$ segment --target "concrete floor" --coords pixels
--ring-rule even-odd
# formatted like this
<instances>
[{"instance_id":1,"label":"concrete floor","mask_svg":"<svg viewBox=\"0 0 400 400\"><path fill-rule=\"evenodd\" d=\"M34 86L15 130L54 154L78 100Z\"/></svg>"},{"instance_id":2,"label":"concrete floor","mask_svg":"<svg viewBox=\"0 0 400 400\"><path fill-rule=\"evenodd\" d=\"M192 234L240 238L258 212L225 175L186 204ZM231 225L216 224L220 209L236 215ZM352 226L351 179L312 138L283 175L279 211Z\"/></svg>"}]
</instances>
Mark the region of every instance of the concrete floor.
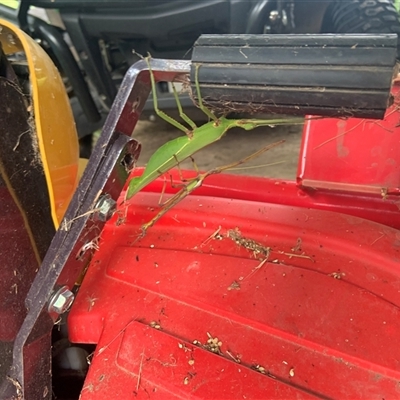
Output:
<instances>
[{"instance_id":1,"label":"concrete floor","mask_svg":"<svg viewBox=\"0 0 400 400\"><path fill-rule=\"evenodd\" d=\"M257 158L241 166L239 170L227 170L226 173L232 173L262 176L274 178L295 179L301 138L302 126L279 126L274 128L264 127L248 131L240 129L232 129L219 141L197 153L194 158L199 169L204 171L240 160L267 145L282 140L286 142L267 151ZM139 121L133 136L143 144L138 166L144 166L152 154L164 143L182 134L175 127L156 117L154 122L147 120ZM191 161L186 161L181 168L192 169L193 165ZM198 126L207 121L196 121ZM244 167L257 166L256 168L246 168ZM275 164L269 166L264 164Z\"/></svg>"}]
</instances>

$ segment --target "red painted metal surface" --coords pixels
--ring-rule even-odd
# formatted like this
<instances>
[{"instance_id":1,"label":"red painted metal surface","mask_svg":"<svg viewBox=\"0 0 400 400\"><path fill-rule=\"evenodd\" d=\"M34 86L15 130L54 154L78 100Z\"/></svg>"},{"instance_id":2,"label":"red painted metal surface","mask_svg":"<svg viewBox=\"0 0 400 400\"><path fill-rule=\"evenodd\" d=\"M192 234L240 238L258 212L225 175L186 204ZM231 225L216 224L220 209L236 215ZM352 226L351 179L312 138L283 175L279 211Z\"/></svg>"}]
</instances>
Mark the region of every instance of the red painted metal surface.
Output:
<instances>
[{"instance_id":1,"label":"red painted metal surface","mask_svg":"<svg viewBox=\"0 0 400 400\"><path fill-rule=\"evenodd\" d=\"M399 115L398 110L400 102L399 87L394 87L394 104L389 108L383 121L351 118L346 120L338 119L326 119L307 122L303 133L303 141L298 170L298 180L301 185L307 187L379 194L383 196L390 194L400 194L400 142Z\"/></svg>"},{"instance_id":2,"label":"red painted metal surface","mask_svg":"<svg viewBox=\"0 0 400 400\"><path fill-rule=\"evenodd\" d=\"M142 192L128 209L125 224L117 224L117 217L106 226L100 247L89 269L69 318L70 339L79 343L96 343L97 347L82 394L82 399L147 397L206 398L286 398L298 397L377 398L383 393L390 399L400 396L398 364L400 353L396 340L399 335L400 275L398 264L400 259L400 236L397 230L358 218L330 212L249 201L191 196L163 218L138 241L139 227L156 213L159 194ZM268 261L260 267L260 256L227 237L227 231L239 228L243 238L249 239L271 248ZM219 355L192 344L196 340L205 345L210 336L222 342ZM252 369L258 365L264 368L265 375ZM220 226L219 237L208 239Z\"/></svg>"},{"instance_id":3,"label":"red painted metal surface","mask_svg":"<svg viewBox=\"0 0 400 400\"><path fill-rule=\"evenodd\" d=\"M81 396L81 400L119 398L207 398L220 399L305 398L376 399L400 398L400 348L397 343L400 332L400 253L399 182L398 165L400 161L398 128L393 127L394 116L385 122L373 124L374 128L365 140L365 125L353 121L352 140L347 129L338 139L337 120L314 121L305 128L300 164L299 186L294 182L224 175L210 177L203 186L164 216L141 238L140 227L157 213L163 179L158 180L141 192L107 224L101 238L100 248L92 261L69 317L70 340L79 343L93 343L97 345ZM381 169L375 167L374 161L383 163ZM167 188L167 193L173 193L175 189ZM379 147L377 154L370 149Z\"/></svg>"},{"instance_id":4,"label":"red painted metal surface","mask_svg":"<svg viewBox=\"0 0 400 400\"><path fill-rule=\"evenodd\" d=\"M333 211L359 217L400 229L400 195L388 195L383 198L381 194L369 193L358 193L335 190L308 188L310 187L299 186L296 182L276 179L272 180L256 177L251 177L226 174L222 175L210 175L201 187L195 190L197 195L238 199L272 203L277 204ZM180 173L174 169L168 176L162 177L148 186L146 190L158 193L165 191L165 193L176 193L177 187L165 186L165 181L170 182L170 175L177 186L180 182ZM183 171L184 178L194 176L193 171ZM140 175L143 170L138 168L134 175Z\"/></svg>"}]
</instances>

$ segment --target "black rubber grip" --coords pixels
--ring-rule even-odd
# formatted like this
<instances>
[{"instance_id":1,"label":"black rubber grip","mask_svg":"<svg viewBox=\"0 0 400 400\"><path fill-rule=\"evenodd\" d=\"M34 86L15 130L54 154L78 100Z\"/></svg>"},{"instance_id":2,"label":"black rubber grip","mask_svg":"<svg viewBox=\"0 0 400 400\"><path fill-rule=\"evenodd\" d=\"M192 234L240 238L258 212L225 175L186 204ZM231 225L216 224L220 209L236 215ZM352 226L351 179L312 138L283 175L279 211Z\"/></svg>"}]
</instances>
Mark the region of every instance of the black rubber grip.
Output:
<instances>
[{"instance_id":1,"label":"black rubber grip","mask_svg":"<svg viewBox=\"0 0 400 400\"><path fill-rule=\"evenodd\" d=\"M328 116L338 116L372 118L382 118L391 100L390 90L396 62L397 42L397 35L393 34L353 35L202 35L195 44L192 58L191 81L194 98L198 97L195 89L196 75L199 83L201 96L205 104L222 113L233 111L237 112L293 114L298 115L314 114Z\"/></svg>"}]
</instances>

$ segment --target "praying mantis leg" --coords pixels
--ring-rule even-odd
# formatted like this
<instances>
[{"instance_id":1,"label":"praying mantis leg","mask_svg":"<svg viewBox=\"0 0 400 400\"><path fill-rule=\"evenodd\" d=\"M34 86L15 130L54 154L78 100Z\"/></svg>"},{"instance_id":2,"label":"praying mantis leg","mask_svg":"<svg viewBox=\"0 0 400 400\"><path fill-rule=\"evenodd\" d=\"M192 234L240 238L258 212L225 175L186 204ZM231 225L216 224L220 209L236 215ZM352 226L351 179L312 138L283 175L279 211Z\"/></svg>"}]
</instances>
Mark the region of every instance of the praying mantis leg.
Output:
<instances>
[{"instance_id":1,"label":"praying mantis leg","mask_svg":"<svg viewBox=\"0 0 400 400\"><path fill-rule=\"evenodd\" d=\"M176 90L174 83L172 83L173 92L176 103L178 108L179 114L179 115L192 129L193 130L197 129L197 125L183 112L182 106L179 100L178 94ZM192 133L190 132L186 134L191 138L192 137Z\"/></svg>"},{"instance_id":2,"label":"praying mantis leg","mask_svg":"<svg viewBox=\"0 0 400 400\"><path fill-rule=\"evenodd\" d=\"M287 124L304 124L304 118L282 119L230 119L223 117L218 118L209 110L204 106L201 98L198 80L198 72L199 66L196 66L196 89L198 94L199 106L206 115L208 115L211 121L199 127L195 128L191 131L158 109L158 105L155 84L155 80L151 70L149 59L147 58L153 94L154 105L156 113L163 119L179 129L185 132L185 136L181 136L166 143L159 148L151 157L142 175L131 179L126 195L126 199L130 198L161 175L191 156L200 150L222 138L229 129L237 127L247 130L251 130L260 126L273 126ZM177 94L176 97L179 110L182 111Z\"/></svg>"},{"instance_id":3,"label":"praying mantis leg","mask_svg":"<svg viewBox=\"0 0 400 400\"><path fill-rule=\"evenodd\" d=\"M158 104L158 100L156 90L156 85L153 72L152 73L150 61L150 55L144 59L146 60L148 66L151 83L153 98L153 103L154 109L157 115L161 118L186 134L190 131L183 125L159 109ZM178 97L174 86L174 93L177 104L182 115L183 113Z\"/></svg>"},{"instance_id":4,"label":"praying mantis leg","mask_svg":"<svg viewBox=\"0 0 400 400\"><path fill-rule=\"evenodd\" d=\"M181 201L196 189L201 186L206 178L211 175L215 174L220 173L225 170L233 168L245 163L257 157L270 149L283 143L284 141L282 140L275 143L265 146L254 153L238 161L220 167L214 168L204 173L199 174L196 178L193 178L190 182L183 186L181 190L171 197L165 202L161 210L148 222L141 226L141 231L142 229L141 237L143 237L148 229L154 225L160 218Z\"/></svg>"}]
</instances>

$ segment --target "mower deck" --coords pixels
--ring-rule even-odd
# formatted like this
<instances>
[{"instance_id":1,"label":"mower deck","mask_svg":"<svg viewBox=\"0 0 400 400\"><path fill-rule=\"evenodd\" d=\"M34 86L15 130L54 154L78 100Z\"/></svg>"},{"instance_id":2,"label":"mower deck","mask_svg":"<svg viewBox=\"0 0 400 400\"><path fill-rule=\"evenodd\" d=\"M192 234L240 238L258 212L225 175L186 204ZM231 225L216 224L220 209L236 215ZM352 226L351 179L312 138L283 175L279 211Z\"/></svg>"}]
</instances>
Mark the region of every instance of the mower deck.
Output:
<instances>
[{"instance_id":1,"label":"mower deck","mask_svg":"<svg viewBox=\"0 0 400 400\"><path fill-rule=\"evenodd\" d=\"M247 199L215 198L210 187L205 195L188 197L166 215L139 240L140 226L154 216L158 209L159 191L150 188L133 199L123 222L124 208L105 227L99 248L92 261L68 320L71 342L97 344L96 350L80 399L136 398L311 398L382 398L397 398L400 394L398 363L400 352L397 342L400 333L399 310L400 273L398 268L400 241L398 230L357 217L334 212L254 200L261 189L260 178L222 176L218 176L219 190L232 191L238 185L248 185ZM273 198L285 183L264 179L265 187L276 188Z\"/></svg>"}]
</instances>

